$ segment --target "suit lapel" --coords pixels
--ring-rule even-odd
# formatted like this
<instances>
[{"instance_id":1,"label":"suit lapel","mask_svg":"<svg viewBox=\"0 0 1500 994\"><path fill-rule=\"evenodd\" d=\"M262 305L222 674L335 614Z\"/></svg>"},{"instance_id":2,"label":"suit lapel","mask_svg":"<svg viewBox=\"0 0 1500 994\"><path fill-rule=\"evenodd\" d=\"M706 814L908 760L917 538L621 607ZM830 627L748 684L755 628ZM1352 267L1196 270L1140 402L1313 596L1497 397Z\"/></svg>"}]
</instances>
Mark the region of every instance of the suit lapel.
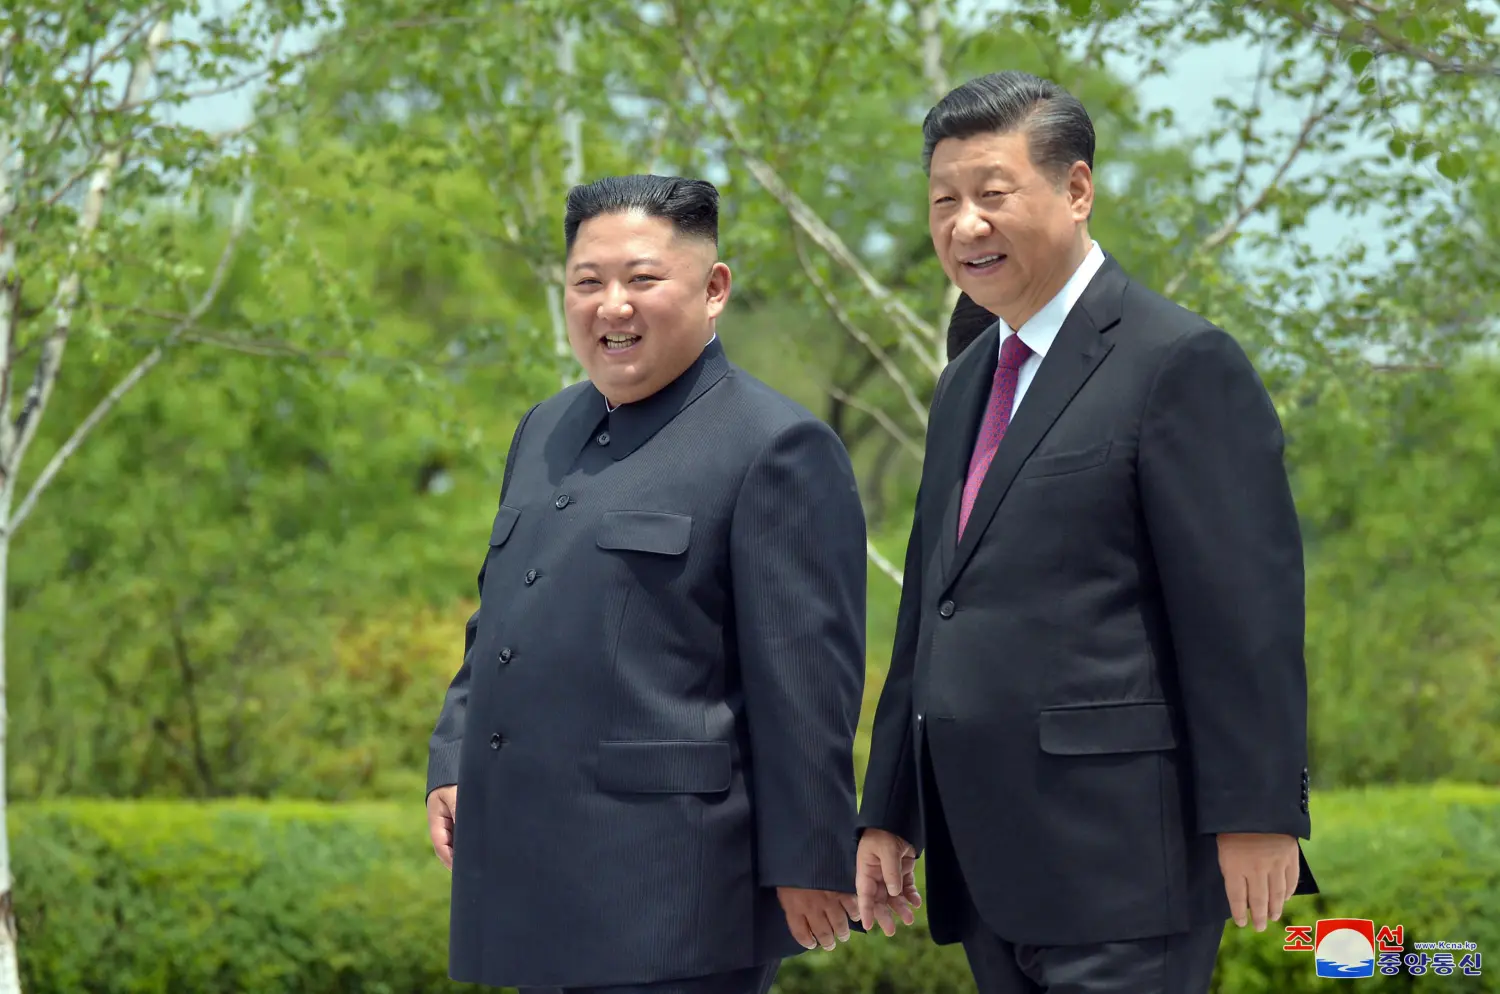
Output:
<instances>
[{"instance_id":1,"label":"suit lapel","mask_svg":"<svg viewBox=\"0 0 1500 994\"><path fill-rule=\"evenodd\" d=\"M1120 320L1120 300L1127 278L1113 258L1107 258L1065 320L1011 420L978 493L965 531L944 571L943 588L949 587L967 563L1021 467L1111 349L1113 342L1104 334ZM945 536L944 548L953 546L956 533L956 514L945 515L945 528L951 524L954 534ZM976 430L964 425L971 448ZM961 495L967 459L956 487ZM979 407L981 412L988 399L988 383ZM989 366L992 372L998 355Z\"/></svg>"},{"instance_id":2,"label":"suit lapel","mask_svg":"<svg viewBox=\"0 0 1500 994\"><path fill-rule=\"evenodd\" d=\"M933 415L938 422L955 425L954 431L944 434L941 450L934 453L934 485L938 501L933 505L942 509L938 536L939 566L946 576L955 552L958 513L968 465L987 403L998 357L998 323L992 322L962 355L955 359L953 378L944 395L943 402L944 410Z\"/></svg>"}]
</instances>

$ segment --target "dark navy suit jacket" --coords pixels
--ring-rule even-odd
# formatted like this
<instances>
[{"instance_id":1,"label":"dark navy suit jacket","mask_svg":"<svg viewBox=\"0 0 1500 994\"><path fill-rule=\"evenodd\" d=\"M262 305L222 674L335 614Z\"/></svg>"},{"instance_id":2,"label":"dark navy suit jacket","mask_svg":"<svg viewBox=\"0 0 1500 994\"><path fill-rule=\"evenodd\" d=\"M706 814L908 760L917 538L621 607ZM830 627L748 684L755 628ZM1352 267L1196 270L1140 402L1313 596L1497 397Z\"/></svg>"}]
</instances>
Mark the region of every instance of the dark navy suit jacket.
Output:
<instances>
[{"instance_id":1,"label":"dark navy suit jacket","mask_svg":"<svg viewBox=\"0 0 1500 994\"><path fill-rule=\"evenodd\" d=\"M457 980L500 986L576 986L644 983L742 968L799 953L774 895L776 886L852 891L856 804L852 751L864 684L866 532L855 476L841 441L822 421L731 365L716 340L684 375L653 397L608 413L604 397L588 382L570 387L530 410L515 434L480 581L482 604L469 623L464 661L449 689L431 741L428 786L459 784L450 934L450 973Z\"/></svg>"},{"instance_id":2,"label":"dark navy suit jacket","mask_svg":"<svg viewBox=\"0 0 1500 994\"><path fill-rule=\"evenodd\" d=\"M1016 944L1061 945L1131 940L1224 922L1228 909L1215 835L1230 831L1310 835L1302 545L1277 412L1246 353L1230 335L1134 281L1108 256L1069 314L1018 407L987 473L961 540L956 525L967 468L998 362L999 330L993 321L945 368L935 391L889 674L875 716L860 825L887 829L925 849L928 921L937 942L959 941L970 900L992 932ZM960 340L982 309L962 300L952 323ZM1298 893L1317 891L1304 861Z\"/></svg>"}]
</instances>

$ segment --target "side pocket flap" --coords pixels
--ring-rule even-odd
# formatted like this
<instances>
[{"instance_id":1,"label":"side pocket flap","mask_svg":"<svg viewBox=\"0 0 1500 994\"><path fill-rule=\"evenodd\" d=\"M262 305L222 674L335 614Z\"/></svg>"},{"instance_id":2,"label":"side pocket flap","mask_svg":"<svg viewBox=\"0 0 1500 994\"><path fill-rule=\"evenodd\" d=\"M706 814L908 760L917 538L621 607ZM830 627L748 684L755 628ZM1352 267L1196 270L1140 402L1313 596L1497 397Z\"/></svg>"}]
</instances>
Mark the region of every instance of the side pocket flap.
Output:
<instances>
[{"instance_id":1,"label":"side pocket flap","mask_svg":"<svg viewBox=\"0 0 1500 994\"><path fill-rule=\"evenodd\" d=\"M602 549L645 552L663 555L682 555L689 547L693 520L691 516L671 512L632 510L607 511L602 517L597 536L597 546Z\"/></svg>"},{"instance_id":2,"label":"side pocket flap","mask_svg":"<svg viewBox=\"0 0 1500 994\"><path fill-rule=\"evenodd\" d=\"M501 546L506 542L520 514L519 509L501 504L495 517L489 542L490 546Z\"/></svg>"},{"instance_id":3,"label":"side pocket flap","mask_svg":"<svg viewBox=\"0 0 1500 994\"><path fill-rule=\"evenodd\" d=\"M1177 740L1169 705L1163 701L1146 701L1050 708L1038 714L1039 741L1042 751L1054 755L1088 755L1169 750L1176 746Z\"/></svg>"},{"instance_id":4,"label":"side pocket flap","mask_svg":"<svg viewBox=\"0 0 1500 994\"><path fill-rule=\"evenodd\" d=\"M635 793L714 793L728 790L732 780L732 754L729 742L718 740L634 740L600 742L597 775L598 786L605 790Z\"/></svg>"}]
</instances>

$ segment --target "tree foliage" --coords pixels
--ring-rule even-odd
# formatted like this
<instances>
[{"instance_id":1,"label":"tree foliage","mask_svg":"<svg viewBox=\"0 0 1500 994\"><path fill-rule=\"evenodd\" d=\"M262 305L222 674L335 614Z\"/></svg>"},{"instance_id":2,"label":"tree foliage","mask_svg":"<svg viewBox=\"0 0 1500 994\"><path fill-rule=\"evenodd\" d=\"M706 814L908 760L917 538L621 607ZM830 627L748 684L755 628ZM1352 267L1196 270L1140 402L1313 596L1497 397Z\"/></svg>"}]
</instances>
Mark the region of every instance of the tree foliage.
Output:
<instances>
[{"instance_id":1,"label":"tree foliage","mask_svg":"<svg viewBox=\"0 0 1500 994\"><path fill-rule=\"evenodd\" d=\"M404 790L452 666L510 431L522 410L576 373L558 348L556 314L562 206L570 174L652 171L706 175L722 186L724 256L736 272L736 297L722 331L737 361L826 416L854 452L881 560L899 563L952 293L932 256L925 225L919 123L949 85L997 67L1022 67L1054 77L1083 96L1099 127L1097 237L1136 277L1229 328L1257 358L1285 419L1311 563L1309 641L1319 782L1496 775L1493 694L1498 641L1481 608L1500 594L1496 536L1482 525L1497 423L1483 350L1493 345L1497 262L1495 62L1480 3L1379 8L1360 2L1006 4L1002 11L887 3L608 3L373 0L346 6L268 74L299 82L267 88L248 144L210 159L211 136L178 134L140 161L200 170L181 208L144 164L125 187L137 194L102 220L83 305L88 346L62 374L37 445L55 452L116 382L178 327L214 272L226 234L227 198L253 179L249 219L209 306L173 339L162 373L119 401L35 507L12 569L13 788L22 794L284 794L336 798ZM1257 53L1258 74L1199 121L1143 104L1143 87L1188 55L1221 46ZM9 281L31 330L45 334L66 240L24 250L26 281ZM898 586L876 575L871 584L872 687L888 644ZM1323 234L1329 217L1378 216L1385 244L1333 244ZM269 5L243 52L263 56L289 12ZM71 231L79 216L65 195L37 231ZM202 66L180 69L184 88L228 85Z\"/></svg>"}]
</instances>

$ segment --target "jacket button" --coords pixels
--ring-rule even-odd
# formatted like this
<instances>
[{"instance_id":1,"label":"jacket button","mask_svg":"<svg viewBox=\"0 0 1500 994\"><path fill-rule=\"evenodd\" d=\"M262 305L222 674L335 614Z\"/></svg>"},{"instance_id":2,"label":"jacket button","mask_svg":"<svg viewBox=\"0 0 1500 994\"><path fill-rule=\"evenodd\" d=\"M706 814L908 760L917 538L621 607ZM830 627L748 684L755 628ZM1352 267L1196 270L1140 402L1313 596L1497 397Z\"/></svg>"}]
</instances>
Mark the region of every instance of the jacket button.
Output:
<instances>
[{"instance_id":1,"label":"jacket button","mask_svg":"<svg viewBox=\"0 0 1500 994\"><path fill-rule=\"evenodd\" d=\"M505 741L499 733L493 733L490 739L490 746L492 750L498 750Z\"/></svg>"},{"instance_id":2,"label":"jacket button","mask_svg":"<svg viewBox=\"0 0 1500 994\"><path fill-rule=\"evenodd\" d=\"M530 585L534 583L539 575L538 571L534 569L528 571L525 575L524 581L526 585Z\"/></svg>"},{"instance_id":3,"label":"jacket button","mask_svg":"<svg viewBox=\"0 0 1500 994\"><path fill-rule=\"evenodd\" d=\"M570 502L570 497L565 494L558 497L555 502L555 506L559 509L564 509Z\"/></svg>"},{"instance_id":4,"label":"jacket button","mask_svg":"<svg viewBox=\"0 0 1500 994\"><path fill-rule=\"evenodd\" d=\"M511 648L505 647L500 652L498 657L500 662L504 664L509 662L513 656L513 652Z\"/></svg>"},{"instance_id":5,"label":"jacket button","mask_svg":"<svg viewBox=\"0 0 1500 994\"><path fill-rule=\"evenodd\" d=\"M955 604L950 600L941 603L939 607L939 613L942 618L951 618L955 611Z\"/></svg>"},{"instance_id":6,"label":"jacket button","mask_svg":"<svg viewBox=\"0 0 1500 994\"><path fill-rule=\"evenodd\" d=\"M601 446L607 446L611 440L611 435L607 432L601 432L597 437L597 443Z\"/></svg>"}]
</instances>

